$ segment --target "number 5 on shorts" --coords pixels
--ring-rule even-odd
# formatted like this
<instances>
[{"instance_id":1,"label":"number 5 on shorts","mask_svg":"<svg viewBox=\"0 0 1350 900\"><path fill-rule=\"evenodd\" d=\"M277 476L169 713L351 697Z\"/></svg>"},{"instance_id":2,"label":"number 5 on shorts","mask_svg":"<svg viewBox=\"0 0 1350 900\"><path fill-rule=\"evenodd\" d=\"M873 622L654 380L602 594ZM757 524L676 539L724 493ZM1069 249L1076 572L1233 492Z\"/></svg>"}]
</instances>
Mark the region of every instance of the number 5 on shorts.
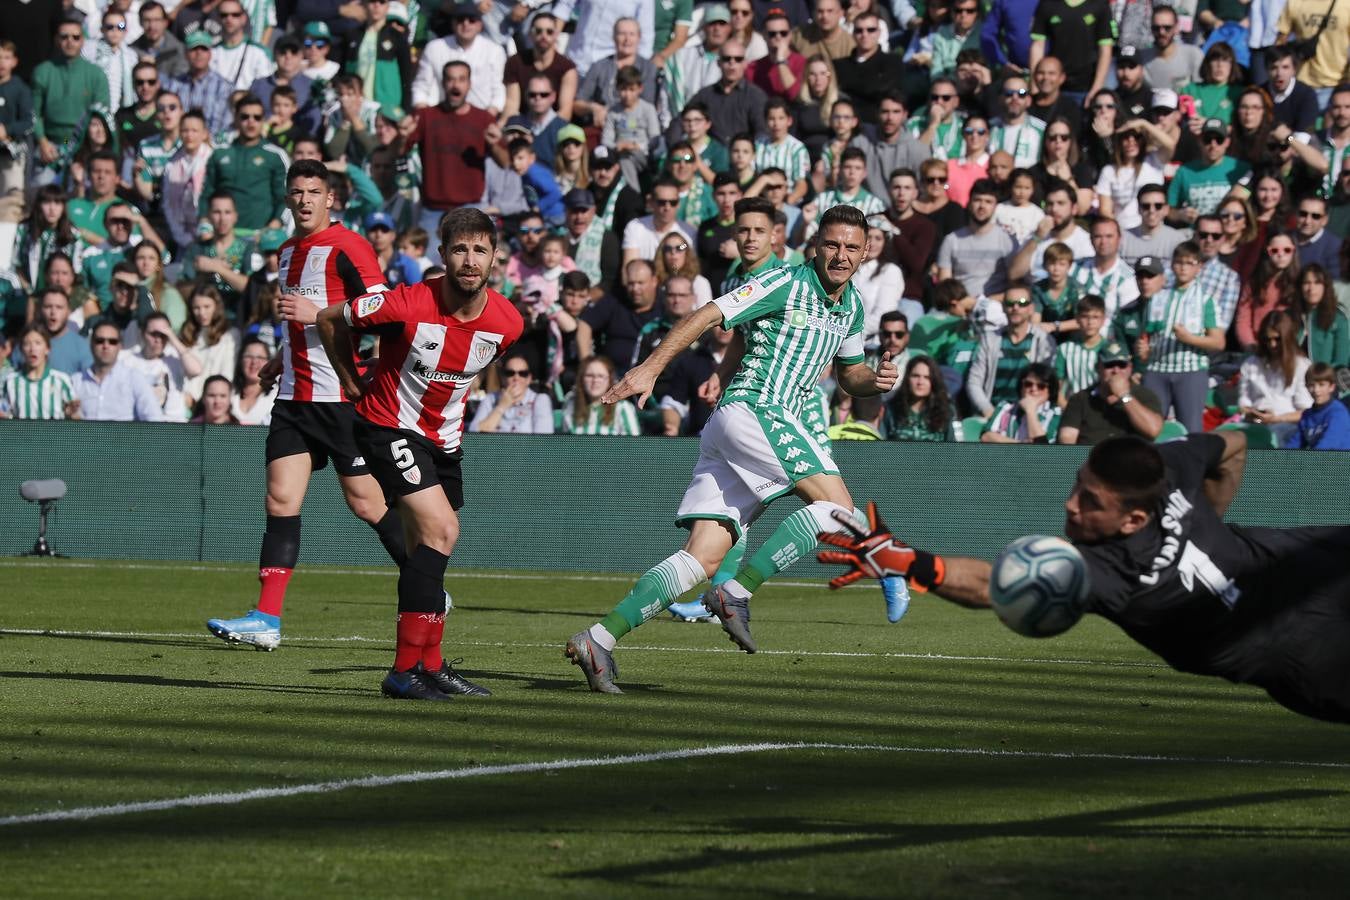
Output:
<instances>
[{"instance_id":1,"label":"number 5 on shorts","mask_svg":"<svg viewBox=\"0 0 1350 900\"><path fill-rule=\"evenodd\" d=\"M414 458L412 452L408 448L408 443L407 439L400 439L390 443L389 448L393 459L397 467L402 470L407 469L414 464Z\"/></svg>"}]
</instances>

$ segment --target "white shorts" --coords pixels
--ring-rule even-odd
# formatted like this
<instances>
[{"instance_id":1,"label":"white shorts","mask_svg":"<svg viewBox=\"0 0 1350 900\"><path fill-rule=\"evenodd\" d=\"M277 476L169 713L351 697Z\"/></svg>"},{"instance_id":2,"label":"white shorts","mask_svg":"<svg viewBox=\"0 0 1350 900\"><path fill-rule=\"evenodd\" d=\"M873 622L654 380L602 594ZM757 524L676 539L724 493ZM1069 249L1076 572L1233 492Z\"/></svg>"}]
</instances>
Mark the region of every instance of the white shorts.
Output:
<instances>
[{"instance_id":1,"label":"white shorts","mask_svg":"<svg viewBox=\"0 0 1350 900\"><path fill-rule=\"evenodd\" d=\"M675 519L681 526L698 519L710 519L732 523L738 534L758 517L769 503L792 490L796 483L815 474L840 474L827 447L822 447L810 430L797 418L779 407L751 407L742 401L716 408L701 432L699 458Z\"/></svg>"}]
</instances>

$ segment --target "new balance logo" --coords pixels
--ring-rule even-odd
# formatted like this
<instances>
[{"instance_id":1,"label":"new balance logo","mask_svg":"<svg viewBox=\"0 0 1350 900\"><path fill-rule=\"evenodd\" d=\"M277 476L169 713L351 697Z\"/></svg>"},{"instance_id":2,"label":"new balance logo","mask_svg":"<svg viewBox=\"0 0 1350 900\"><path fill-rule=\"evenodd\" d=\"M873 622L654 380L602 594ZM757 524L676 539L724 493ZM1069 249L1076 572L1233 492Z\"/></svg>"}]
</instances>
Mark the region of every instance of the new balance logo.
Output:
<instances>
[{"instance_id":1,"label":"new balance logo","mask_svg":"<svg viewBox=\"0 0 1350 900\"><path fill-rule=\"evenodd\" d=\"M438 349L440 345L438 342L428 341L420 345L420 349L431 351Z\"/></svg>"}]
</instances>

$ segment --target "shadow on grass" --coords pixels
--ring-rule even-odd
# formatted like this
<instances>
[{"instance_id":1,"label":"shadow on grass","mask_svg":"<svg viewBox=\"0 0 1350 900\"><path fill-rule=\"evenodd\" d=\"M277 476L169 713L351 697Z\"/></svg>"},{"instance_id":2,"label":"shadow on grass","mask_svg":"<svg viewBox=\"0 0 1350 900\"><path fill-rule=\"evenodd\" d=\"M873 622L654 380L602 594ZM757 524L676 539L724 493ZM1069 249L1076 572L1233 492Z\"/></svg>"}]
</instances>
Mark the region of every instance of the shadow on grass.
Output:
<instances>
[{"instance_id":1,"label":"shadow on grass","mask_svg":"<svg viewBox=\"0 0 1350 900\"><path fill-rule=\"evenodd\" d=\"M797 861L810 856L831 856L995 839L1042 838L1110 840L1135 840L1183 837L1189 840L1329 841L1342 842L1350 837L1350 827L1304 827L1216 824L1130 824L1134 820L1186 815L1275 803L1313 800L1344 796L1347 791L1302 789L1239 794L1227 797L1165 802L1041 818L972 824L844 822L824 822L795 817L728 820L726 827L757 835L774 834L806 840L789 847L755 850L742 847L706 846L671 859L581 870L570 873L569 878L629 882L704 871L730 866ZM869 836L825 843L820 839L861 833Z\"/></svg>"},{"instance_id":2,"label":"shadow on grass","mask_svg":"<svg viewBox=\"0 0 1350 900\"><path fill-rule=\"evenodd\" d=\"M213 689L255 691L282 694L347 696L368 696L368 690L287 684L266 684L224 680L216 681L137 674L36 672L32 671L0 671L0 679L25 679L47 681L72 681L76 682L159 687Z\"/></svg>"}]
</instances>

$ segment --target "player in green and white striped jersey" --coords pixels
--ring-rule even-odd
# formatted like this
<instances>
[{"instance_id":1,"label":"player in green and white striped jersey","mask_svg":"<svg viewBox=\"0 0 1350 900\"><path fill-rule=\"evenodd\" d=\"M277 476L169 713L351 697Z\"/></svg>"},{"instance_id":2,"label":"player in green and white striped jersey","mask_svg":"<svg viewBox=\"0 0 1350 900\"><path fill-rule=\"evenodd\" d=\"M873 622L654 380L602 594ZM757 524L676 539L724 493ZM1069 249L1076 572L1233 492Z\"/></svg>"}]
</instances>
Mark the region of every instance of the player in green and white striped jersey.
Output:
<instances>
[{"instance_id":1,"label":"player in green and white striped jersey","mask_svg":"<svg viewBox=\"0 0 1350 900\"><path fill-rule=\"evenodd\" d=\"M52 368L48 363L51 347L49 338L41 328L35 325L24 330L19 339L19 348L25 360L24 371L8 371L0 385L0 418L54 420L67 418L67 407L75 398L72 381L67 374Z\"/></svg>"},{"instance_id":2,"label":"player in green and white striped jersey","mask_svg":"<svg viewBox=\"0 0 1350 900\"><path fill-rule=\"evenodd\" d=\"M773 97L766 102L764 115L768 138L756 141L755 169L761 173L770 168L780 168L786 175L789 188L787 202L796 205L806 195L811 166L809 151L804 144L789 132L794 122L787 101L780 97Z\"/></svg>"},{"instance_id":3,"label":"player in green and white striped jersey","mask_svg":"<svg viewBox=\"0 0 1350 900\"><path fill-rule=\"evenodd\" d=\"M667 608L672 601L713 574L738 537L773 500L791 491L808 505L788 516L735 578L709 590L706 602L736 644L749 653L757 649L749 631L748 598L764 581L814 550L820 532L840 533L855 516L853 501L828 451L819 447L801 421L802 412L826 366L833 365L838 385L854 396L874 396L892 388L899 375L887 357L874 373L863 360L863 302L850 281L865 255L866 227L862 214L842 205L823 214L812 262L760 274L684 319L642 364L632 369L602 398L611 404L632 396L645 404L659 375L677 354L711 326L742 327L747 335L745 356L701 434L699 459L676 519L691 531L685 547L645 573L612 612L568 641L564 653L583 669L592 690L618 694L611 651L620 637Z\"/></svg>"},{"instance_id":4,"label":"player in green and white striped jersey","mask_svg":"<svg viewBox=\"0 0 1350 900\"><path fill-rule=\"evenodd\" d=\"M1199 246L1194 241L1184 241L1173 251L1174 286L1159 292L1150 299L1145 326L1147 370L1143 382L1159 399L1164 417L1171 411L1191 433L1203 430L1203 412L1208 389L1209 354L1221 351L1225 343L1224 329L1219 326L1216 301L1204 293L1198 279L1202 257Z\"/></svg>"},{"instance_id":5,"label":"player in green and white striped jersey","mask_svg":"<svg viewBox=\"0 0 1350 900\"><path fill-rule=\"evenodd\" d=\"M1098 382L1097 360L1098 352L1105 341L1102 332L1106 322L1105 301L1099 295L1089 294L1079 299L1076 306L1076 318L1079 328L1068 337L1057 344L1054 360L1054 369L1059 382L1059 396L1055 399L1061 407L1065 405L1068 397Z\"/></svg>"}]
</instances>

